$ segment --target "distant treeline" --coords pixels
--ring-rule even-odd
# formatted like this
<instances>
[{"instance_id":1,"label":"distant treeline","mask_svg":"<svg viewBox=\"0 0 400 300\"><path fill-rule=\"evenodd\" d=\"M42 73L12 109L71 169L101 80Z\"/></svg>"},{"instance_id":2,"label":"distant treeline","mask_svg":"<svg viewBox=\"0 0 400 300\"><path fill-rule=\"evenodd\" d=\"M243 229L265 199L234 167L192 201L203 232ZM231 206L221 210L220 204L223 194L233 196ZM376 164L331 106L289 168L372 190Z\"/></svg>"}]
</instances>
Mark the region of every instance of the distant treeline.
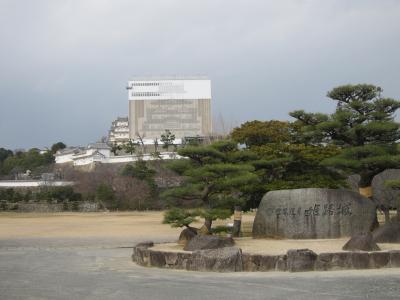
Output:
<instances>
[{"instance_id":1,"label":"distant treeline","mask_svg":"<svg viewBox=\"0 0 400 300\"><path fill-rule=\"evenodd\" d=\"M27 170L33 171L37 170L39 172L45 170L49 165L53 164L55 160L54 155L57 151L66 147L65 143L59 142L53 145L48 151L41 152L38 148L33 148L27 151L14 151L4 148L0 148L0 176L4 176L11 175L19 173L23 173Z\"/></svg>"}]
</instances>

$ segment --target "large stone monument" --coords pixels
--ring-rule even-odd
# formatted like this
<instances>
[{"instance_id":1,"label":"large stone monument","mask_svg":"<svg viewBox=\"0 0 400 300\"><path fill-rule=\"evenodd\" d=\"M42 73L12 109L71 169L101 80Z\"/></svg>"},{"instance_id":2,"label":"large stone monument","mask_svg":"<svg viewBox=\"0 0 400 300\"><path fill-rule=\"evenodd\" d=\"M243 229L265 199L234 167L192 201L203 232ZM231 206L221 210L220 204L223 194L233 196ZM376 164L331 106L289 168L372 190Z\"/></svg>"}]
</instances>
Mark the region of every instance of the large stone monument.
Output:
<instances>
[{"instance_id":1,"label":"large stone monument","mask_svg":"<svg viewBox=\"0 0 400 300\"><path fill-rule=\"evenodd\" d=\"M269 192L264 196L261 202L256 215L253 226L253 237L259 238L261 237L303 239L332 238L346 237L369 232L375 218L376 212L375 204L369 199L353 191L343 190L312 188L305 189L283 190Z\"/></svg>"}]
</instances>

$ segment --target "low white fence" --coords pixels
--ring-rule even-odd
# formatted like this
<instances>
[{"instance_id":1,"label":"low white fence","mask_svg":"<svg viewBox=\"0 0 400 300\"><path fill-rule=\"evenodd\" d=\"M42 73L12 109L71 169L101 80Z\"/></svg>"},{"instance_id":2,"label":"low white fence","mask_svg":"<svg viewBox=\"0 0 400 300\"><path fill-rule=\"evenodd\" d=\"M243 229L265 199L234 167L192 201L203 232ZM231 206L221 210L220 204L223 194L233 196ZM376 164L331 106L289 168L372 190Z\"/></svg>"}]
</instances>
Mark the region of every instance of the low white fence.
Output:
<instances>
[{"instance_id":1,"label":"low white fence","mask_svg":"<svg viewBox=\"0 0 400 300\"><path fill-rule=\"evenodd\" d=\"M53 181L33 180L0 180L0 188L11 188L15 187L16 188L20 187L21 188L28 187L32 187L49 186L53 187L70 186L74 185L74 182L70 181Z\"/></svg>"}]
</instances>

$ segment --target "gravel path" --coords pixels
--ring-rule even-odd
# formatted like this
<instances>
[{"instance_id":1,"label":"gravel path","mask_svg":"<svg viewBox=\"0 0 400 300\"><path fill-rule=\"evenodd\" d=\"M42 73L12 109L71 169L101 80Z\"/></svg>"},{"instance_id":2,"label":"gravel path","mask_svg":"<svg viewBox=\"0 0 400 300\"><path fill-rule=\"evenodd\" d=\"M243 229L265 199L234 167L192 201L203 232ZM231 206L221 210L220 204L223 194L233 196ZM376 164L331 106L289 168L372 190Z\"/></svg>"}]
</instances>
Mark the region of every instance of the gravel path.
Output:
<instances>
[{"instance_id":1,"label":"gravel path","mask_svg":"<svg viewBox=\"0 0 400 300\"><path fill-rule=\"evenodd\" d=\"M83 224L75 223L73 229L63 228L67 234L58 237L51 227L48 232L45 227L36 225L41 222L33 217L31 231L38 233L32 237L23 236L23 229L21 223L16 222L18 235L12 237L12 223L8 217L0 216L0 299L144 299L148 300L159 299L171 300L176 299L285 299L398 299L400 292L400 269L297 273L244 273L226 274L190 272L139 267L132 263L130 257L132 251L131 247L136 243L143 240L170 241L176 238L176 232L166 227L168 232L154 230L145 234L139 230L140 226L112 235L106 230L106 234L99 232L95 234L88 234L88 229L78 229ZM108 220L109 225L115 229L126 227L129 222L139 224L141 220L130 221L122 216L120 225ZM50 218L52 222L44 221L46 226L53 224L60 226L61 218ZM97 221L101 229L106 227L107 219L103 222ZM26 218L22 218L25 225L30 225ZM7 226L11 232L4 233ZM95 226L91 226L91 231L95 232ZM64 226L73 225L67 221ZM45 234L40 235L40 227Z\"/></svg>"}]
</instances>

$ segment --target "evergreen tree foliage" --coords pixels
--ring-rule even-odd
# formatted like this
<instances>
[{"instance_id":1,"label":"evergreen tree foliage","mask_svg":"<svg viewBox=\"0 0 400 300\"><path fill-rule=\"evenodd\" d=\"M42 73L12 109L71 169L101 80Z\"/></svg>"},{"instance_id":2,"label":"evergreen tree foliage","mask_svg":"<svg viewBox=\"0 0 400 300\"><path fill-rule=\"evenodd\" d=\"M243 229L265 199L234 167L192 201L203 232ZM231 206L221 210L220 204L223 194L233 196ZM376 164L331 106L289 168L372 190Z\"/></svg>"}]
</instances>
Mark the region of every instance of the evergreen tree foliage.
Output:
<instances>
[{"instance_id":1,"label":"evergreen tree foliage","mask_svg":"<svg viewBox=\"0 0 400 300\"><path fill-rule=\"evenodd\" d=\"M163 223L165 224L169 224L173 227L189 227L189 226L192 222L196 221L196 217L198 216L198 212L196 211L186 210L179 208L172 208L165 213Z\"/></svg>"},{"instance_id":2,"label":"evergreen tree foliage","mask_svg":"<svg viewBox=\"0 0 400 300\"><path fill-rule=\"evenodd\" d=\"M51 152L54 154L58 151L66 148L66 145L62 142L58 142L54 144L51 147Z\"/></svg>"},{"instance_id":3,"label":"evergreen tree foliage","mask_svg":"<svg viewBox=\"0 0 400 300\"><path fill-rule=\"evenodd\" d=\"M187 200L202 208L195 213L204 218L207 229L211 231L212 220L228 218L232 213L235 205L242 205L248 200L248 196L245 192L248 187L258 182L258 177L254 173L254 167L248 163L248 156L238 154L244 150L238 150L236 143L229 141L221 141L208 146L187 146L178 150L178 154L189 159L178 160L170 164L168 167L177 172L185 177L185 181L183 185L169 189L161 194L162 198L169 200L172 204L179 205L184 205Z\"/></svg>"},{"instance_id":4,"label":"evergreen tree foliage","mask_svg":"<svg viewBox=\"0 0 400 300\"><path fill-rule=\"evenodd\" d=\"M290 126L289 122L275 121L277 120L267 121L263 121L253 120L255 121L250 121L243 124L240 127L234 128L231 134L232 139L238 142L238 143L245 144L249 147L257 146L261 146L266 144L277 143L290 142Z\"/></svg>"},{"instance_id":5,"label":"evergreen tree foliage","mask_svg":"<svg viewBox=\"0 0 400 300\"><path fill-rule=\"evenodd\" d=\"M24 172L27 170L35 171L34 170L40 167L45 167L50 165L54 162L54 158L53 154L49 151L42 154L40 153L39 149L33 148L25 152L20 151L14 154L10 150L0 151L0 156L3 152L3 161L0 160L0 175L7 175L11 174ZM7 155L4 154L7 153Z\"/></svg>"},{"instance_id":6,"label":"evergreen tree foliage","mask_svg":"<svg viewBox=\"0 0 400 300\"><path fill-rule=\"evenodd\" d=\"M324 160L340 153L340 149L334 145L320 146L300 144L271 144L258 147L253 149L254 152L258 153L261 158L253 163L264 184L264 192L272 190L300 188L337 188L346 186L344 176L335 170L322 164Z\"/></svg>"},{"instance_id":7,"label":"evergreen tree foliage","mask_svg":"<svg viewBox=\"0 0 400 300\"><path fill-rule=\"evenodd\" d=\"M361 175L360 187L369 187L373 177L387 168L397 168L400 164L400 157L395 143L400 137L399 124L394 119L394 114L400 106L400 102L390 98L381 97L382 89L373 85L363 84L357 85L350 85L340 86L330 91L327 96L332 100L337 101L336 111L330 115L315 113L307 113L303 111L295 111L289 114L296 119L297 128L303 133L309 143L314 145L333 144L343 148L340 154L324 161L324 165L338 168L348 172L355 172Z\"/></svg>"},{"instance_id":8,"label":"evergreen tree foliage","mask_svg":"<svg viewBox=\"0 0 400 300\"><path fill-rule=\"evenodd\" d=\"M136 146L139 144L132 139L131 138L128 142L123 145L123 147L124 151L132 155L134 154L136 150Z\"/></svg>"},{"instance_id":9,"label":"evergreen tree foliage","mask_svg":"<svg viewBox=\"0 0 400 300\"><path fill-rule=\"evenodd\" d=\"M166 129L164 134L161 135L161 137L160 141L163 143L162 148L168 150L169 148L169 146L173 146L174 144L175 138L175 134L174 134L168 129Z\"/></svg>"},{"instance_id":10,"label":"evergreen tree foliage","mask_svg":"<svg viewBox=\"0 0 400 300\"><path fill-rule=\"evenodd\" d=\"M259 202L264 194L271 190L318 187L323 188L335 188L342 187L346 185L343 175L329 167L326 166L321 163L324 159L340 154L340 148L334 145L312 144L309 143L309 138L303 131L301 127L298 123L283 122L277 121L252 121L243 124L239 127L234 129L232 133L232 138L238 142L246 145L246 148L251 150L243 153L251 153L252 156L250 161L260 179L260 184L252 186L248 193L251 195L250 207L257 207Z\"/></svg>"},{"instance_id":11,"label":"evergreen tree foliage","mask_svg":"<svg viewBox=\"0 0 400 300\"><path fill-rule=\"evenodd\" d=\"M111 151L114 155L115 156L117 155L118 151L122 150L122 149L121 145L116 144L118 143L113 143L111 146Z\"/></svg>"}]
</instances>

